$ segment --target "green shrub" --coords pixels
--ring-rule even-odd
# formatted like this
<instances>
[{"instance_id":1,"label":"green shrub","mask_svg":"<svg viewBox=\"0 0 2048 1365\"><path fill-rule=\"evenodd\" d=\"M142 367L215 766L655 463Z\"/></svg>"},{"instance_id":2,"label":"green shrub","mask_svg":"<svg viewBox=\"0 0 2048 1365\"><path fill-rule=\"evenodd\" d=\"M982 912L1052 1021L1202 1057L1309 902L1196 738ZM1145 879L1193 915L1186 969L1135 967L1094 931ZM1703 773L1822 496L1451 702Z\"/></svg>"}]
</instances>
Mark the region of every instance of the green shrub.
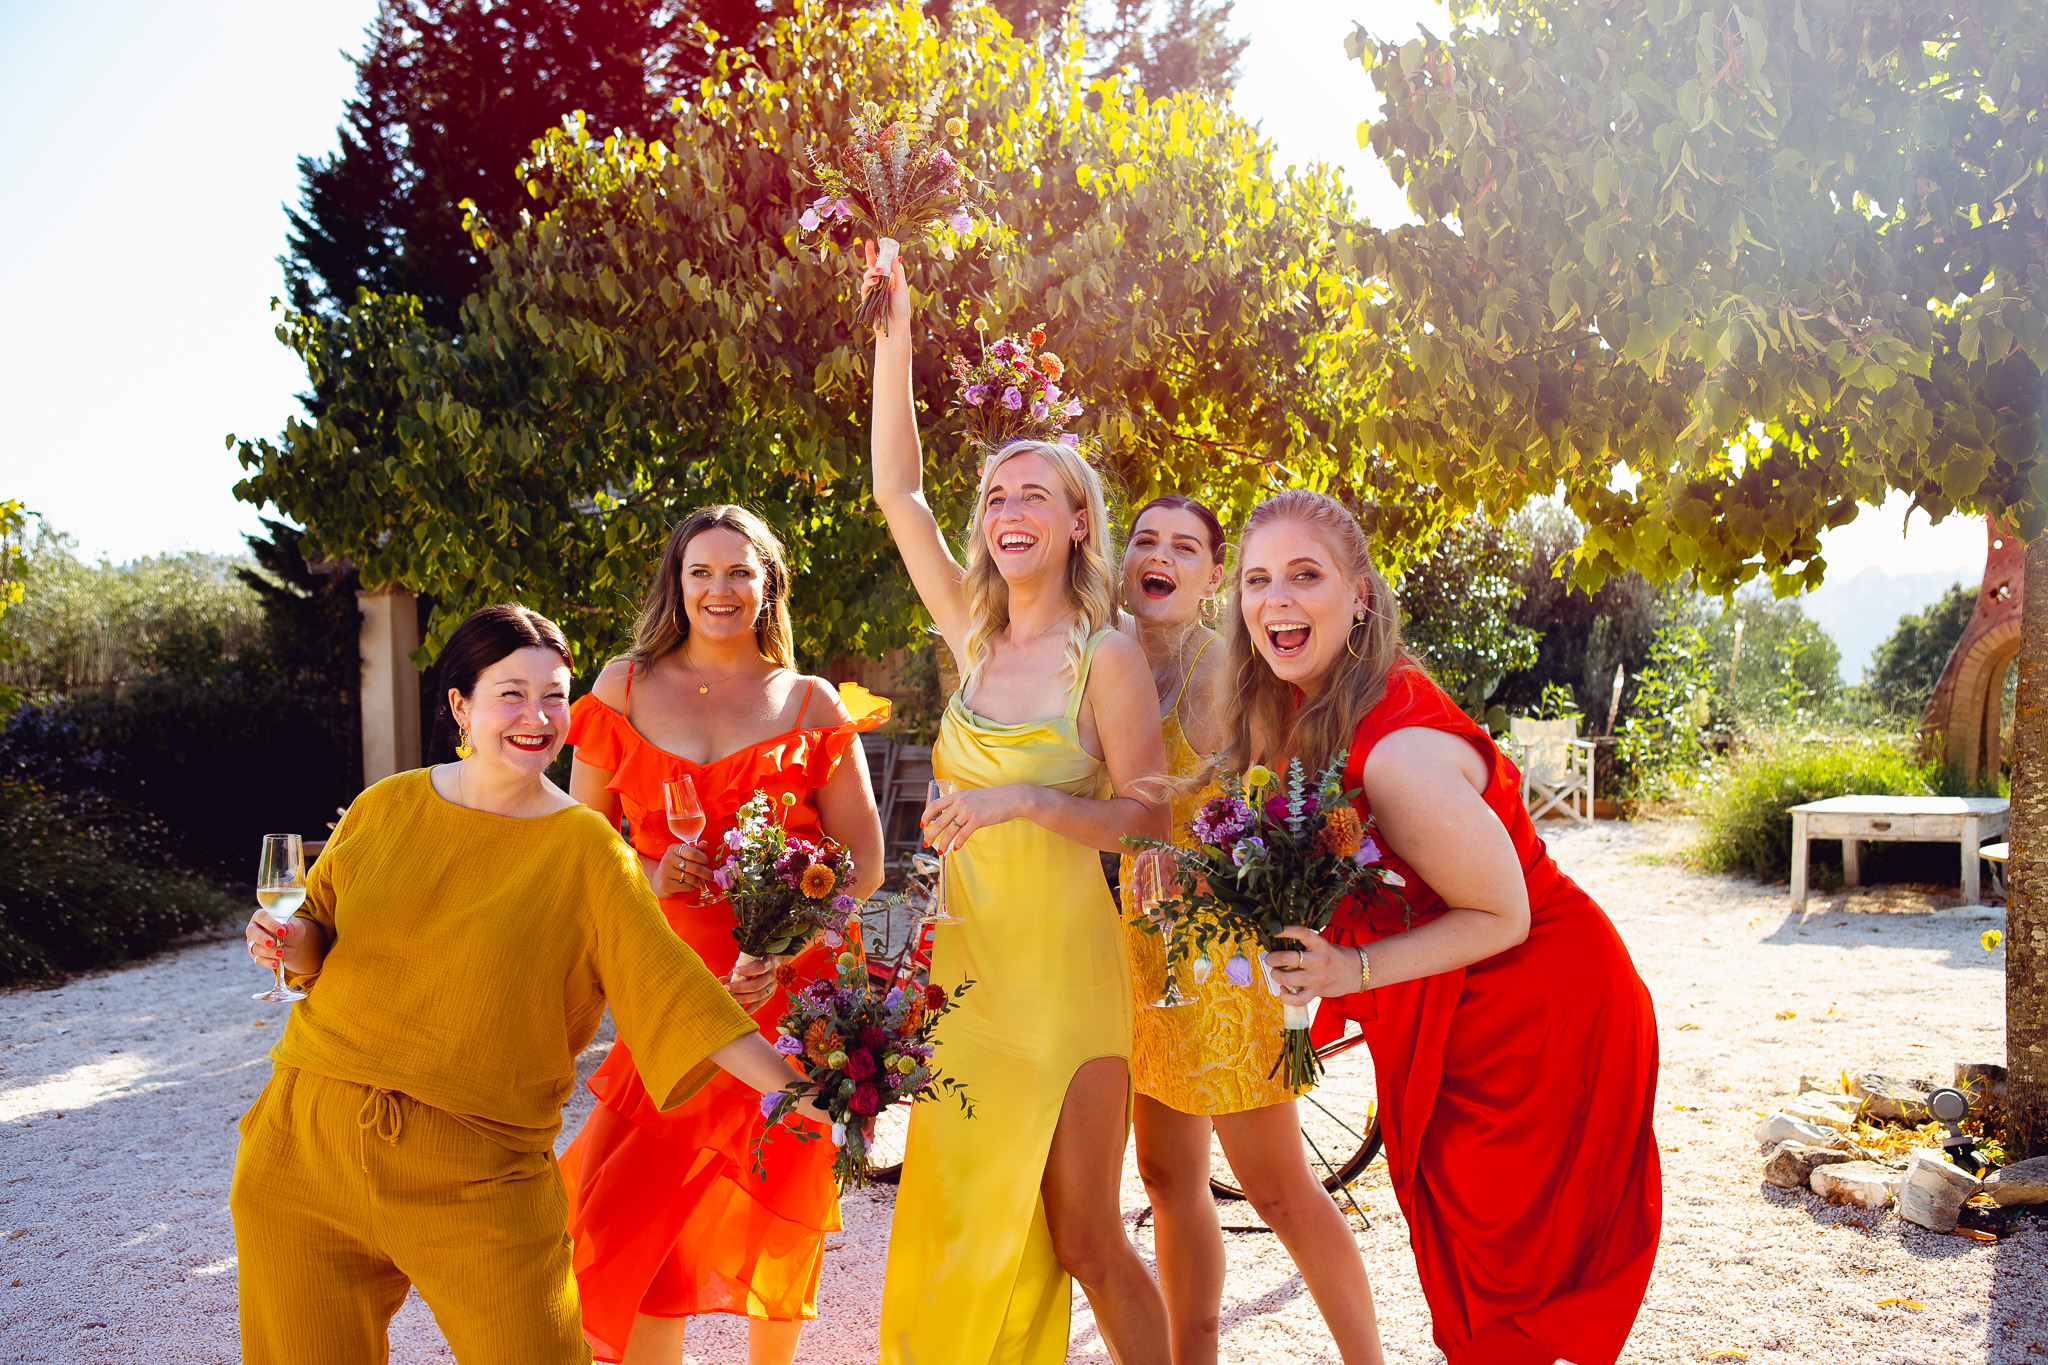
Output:
<instances>
[{"instance_id":1,"label":"green shrub","mask_svg":"<svg viewBox=\"0 0 2048 1365\"><path fill-rule=\"evenodd\" d=\"M1745 747L1704 772L1694 807L1704 818L1704 835L1692 854L1696 863L1709 870L1753 875L1769 882L1789 876L1792 845L1790 807L1842 795L1928 795L1931 790L1929 770L1913 761L1904 738L1890 735L1812 738L1767 733L1754 736ZM1813 844L1815 856L1839 852L1833 840Z\"/></svg>"},{"instance_id":2,"label":"green shrub","mask_svg":"<svg viewBox=\"0 0 2048 1365\"><path fill-rule=\"evenodd\" d=\"M162 831L147 819L114 809L96 797L58 797L24 782L0 779L0 986L59 978L67 973L112 965L154 952L183 935L244 916L250 908L202 879L169 866L154 848Z\"/></svg>"}]
</instances>

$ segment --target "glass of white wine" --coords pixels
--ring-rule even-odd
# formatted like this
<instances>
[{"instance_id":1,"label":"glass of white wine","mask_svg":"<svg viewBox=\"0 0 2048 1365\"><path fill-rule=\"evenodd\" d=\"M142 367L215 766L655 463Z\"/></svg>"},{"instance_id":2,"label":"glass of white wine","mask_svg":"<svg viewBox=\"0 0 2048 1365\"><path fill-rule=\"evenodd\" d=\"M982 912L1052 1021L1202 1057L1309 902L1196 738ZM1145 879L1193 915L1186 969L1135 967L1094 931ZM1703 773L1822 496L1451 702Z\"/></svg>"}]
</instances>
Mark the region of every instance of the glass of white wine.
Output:
<instances>
[{"instance_id":1,"label":"glass of white wine","mask_svg":"<svg viewBox=\"0 0 2048 1365\"><path fill-rule=\"evenodd\" d=\"M913 866L922 872L928 869L934 888L930 911L925 917L930 923L963 923L964 919L950 912L946 891L946 852L942 851L934 860L928 853L913 856ZM955 780L934 778L928 781L927 809L944 797L955 794L959 789ZM919 867L919 858L925 859L925 867Z\"/></svg>"},{"instance_id":2,"label":"glass of white wine","mask_svg":"<svg viewBox=\"0 0 2048 1365\"><path fill-rule=\"evenodd\" d=\"M1175 917L1160 914L1161 902L1167 900L1167 879L1162 865L1166 855L1157 849L1141 853L1132 867L1135 894L1142 914L1160 924L1165 969L1164 988L1160 996L1147 1004L1151 1008L1176 1008L1194 1003L1193 999L1179 989L1174 961L1174 946Z\"/></svg>"},{"instance_id":3,"label":"glass of white wine","mask_svg":"<svg viewBox=\"0 0 2048 1365\"><path fill-rule=\"evenodd\" d=\"M302 839L299 834L270 834L264 836L257 878L257 899L260 907L281 926L288 923L307 895ZM280 955L276 967L275 988L253 995L256 1001L286 1003L307 998L304 992L286 984L282 959L282 940L280 936Z\"/></svg>"}]
</instances>

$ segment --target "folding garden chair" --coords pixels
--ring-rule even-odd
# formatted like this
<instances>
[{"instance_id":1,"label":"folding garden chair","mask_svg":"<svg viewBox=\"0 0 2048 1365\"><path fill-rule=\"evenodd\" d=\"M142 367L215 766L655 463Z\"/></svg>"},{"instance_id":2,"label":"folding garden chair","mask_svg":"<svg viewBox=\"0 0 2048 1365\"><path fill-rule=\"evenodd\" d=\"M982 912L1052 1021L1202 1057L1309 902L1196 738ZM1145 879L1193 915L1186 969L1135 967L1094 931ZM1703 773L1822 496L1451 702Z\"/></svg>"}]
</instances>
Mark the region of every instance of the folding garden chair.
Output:
<instances>
[{"instance_id":1,"label":"folding garden chair","mask_svg":"<svg viewBox=\"0 0 2048 1365\"><path fill-rule=\"evenodd\" d=\"M1532 819L1539 819L1556 809L1582 823L1591 823L1594 794L1594 743L1577 738L1577 722L1569 718L1547 721L1521 717L1510 721L1510 742L1522 775L1522 797Z\"/></svg>"}]
</instances>

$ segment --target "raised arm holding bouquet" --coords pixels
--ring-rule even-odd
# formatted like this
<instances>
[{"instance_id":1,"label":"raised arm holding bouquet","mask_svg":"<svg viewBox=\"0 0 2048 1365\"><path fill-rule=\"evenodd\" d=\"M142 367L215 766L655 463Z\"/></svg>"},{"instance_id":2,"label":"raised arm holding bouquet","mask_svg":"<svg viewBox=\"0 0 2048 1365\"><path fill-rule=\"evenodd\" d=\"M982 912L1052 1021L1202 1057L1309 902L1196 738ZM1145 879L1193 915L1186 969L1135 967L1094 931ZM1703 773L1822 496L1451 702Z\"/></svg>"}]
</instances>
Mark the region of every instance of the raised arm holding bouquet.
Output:
<instances>
[{"instance_id":1,"label":"raised arm holding bouquet","mask_svg":"<svg viewBox=\"0 0 2048 1365\"><path fill-rule=\"evenodd\" d=\"M932 136L930 107L914 115L891 112L869 101L851 118L844 141L823 153L811 147L803 172L821 193L798 220L804 231L818 231L834 220L847 222L877 239L881 276L885 281L904 241L943 226L964 234L972 230L980 208L974 184L953 155ZM887 333L886 288L864 290L855 312L855 328L879 327ZM956 140L965 133L964 121L954 116L944 122L945 135Z\"/></svg>"}]
</instances>

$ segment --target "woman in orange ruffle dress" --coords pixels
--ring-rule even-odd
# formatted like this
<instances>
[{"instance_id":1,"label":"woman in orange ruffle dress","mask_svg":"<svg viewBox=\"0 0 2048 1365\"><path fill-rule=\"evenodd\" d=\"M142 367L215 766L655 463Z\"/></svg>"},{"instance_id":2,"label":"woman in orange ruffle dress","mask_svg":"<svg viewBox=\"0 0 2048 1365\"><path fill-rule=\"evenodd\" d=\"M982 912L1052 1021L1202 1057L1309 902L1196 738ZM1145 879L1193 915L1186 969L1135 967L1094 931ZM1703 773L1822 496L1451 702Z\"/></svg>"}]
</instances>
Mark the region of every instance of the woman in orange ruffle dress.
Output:
<instances>
[{"instance_id":1,"label":"woman in orange ruffle dress","mask_svg":"<svg viewBox=\"0 0 2048 1365\"><path fill-rule=\"evenodd\" d=\"M791 668L786 566L773 533L745 509L717 505L694 513L671 534L644 607L635 645L572 709L572 795L625 827L671 926L728 985L770 1038L793 990L830 970L833 947L820 941L788 960L769 959L737 970L732 910L708 879L708 856L756 792L797 797L782 819L795 834L834 839L852 851L857 874L848 892L862 898L881 881L881 833L857 735L886 721L889 706L857 687L832 688ZM679 1360L687 1318L708 1312L748 1316L752 1362L791 1362L804 1321L815 1316L824 1235L841 1227L829 1142L801 1142L782 1129L765 1145L766 1180L753 1173L751 1146L763 1129L758 1092L717 1079L676 1109L657 1111L621 1041L589 1082L598 1104L561 1160L586 1334L597 1360L670 1365ZM678 844L667 829L663 782L690 775L707 821L697 843Z\"/></svg>"}]
</instances>

